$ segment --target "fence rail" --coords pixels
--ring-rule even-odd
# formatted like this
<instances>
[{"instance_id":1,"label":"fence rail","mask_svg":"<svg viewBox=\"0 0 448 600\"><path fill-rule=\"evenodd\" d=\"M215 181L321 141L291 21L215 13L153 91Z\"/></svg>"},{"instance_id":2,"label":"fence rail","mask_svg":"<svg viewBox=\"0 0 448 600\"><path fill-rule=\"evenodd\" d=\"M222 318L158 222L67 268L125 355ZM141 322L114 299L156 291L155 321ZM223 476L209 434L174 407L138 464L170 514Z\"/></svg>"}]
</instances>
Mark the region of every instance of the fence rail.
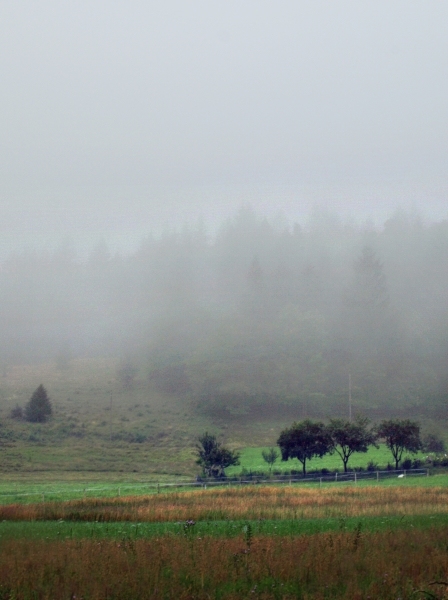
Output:
<instances>
[{"instance_id":1,"label":"fence rail","mask_svg":"<svg viewBox=\"0 0 448 600\"><path fill-rule=\"evenodd\" d=\"M254 475L247 475L243 477L226 477L215 479L200 479L185 481L161 482L148 482L137 484L121 484L104 487L85 487L74 489L63 489L55 490L47 489L31 492L16 492L0 493L0 503L8 498L33 497L40 501L51 500L52 495L62 495L67 494L74 495L78 494L82 497L90 496L102 492L109 492L108 497L118 497L125 494L132 495L138 490L150 490L154 493L158 493L164 489L186 488L205 489L212 487L238 486L259 484L264 485L274 484L279 485L305 484L314 483L320 486L324 483L355 483L367 480L379 481L383 479L429 476L429 469L412 469L408 470L364 471L360 472L354 471L343 473L333 473L320 475L312 474L304 476L295 475L279 476L275 478L270 478Z\"/></svg>"}]
</instances>

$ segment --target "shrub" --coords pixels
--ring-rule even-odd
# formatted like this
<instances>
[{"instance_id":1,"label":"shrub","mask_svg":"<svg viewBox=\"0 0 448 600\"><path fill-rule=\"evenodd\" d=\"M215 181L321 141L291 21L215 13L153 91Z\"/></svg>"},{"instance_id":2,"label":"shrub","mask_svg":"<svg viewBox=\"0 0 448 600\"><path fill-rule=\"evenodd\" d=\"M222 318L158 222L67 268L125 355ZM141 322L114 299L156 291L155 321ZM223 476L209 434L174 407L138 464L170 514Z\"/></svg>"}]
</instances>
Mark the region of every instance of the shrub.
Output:
<instances>
[{"instance_id":1,"label":"shrub","mask_svg":"<svg viewBox=\"0 0 448 600\"><path fill-rule=\"evenodd\" d=\"M439 436L435 433L428 433L423 437L422 447L425 452L437 453L441 453L445 452L446 448L444 440Z\"/></svg>"},{"instance_id":2,"label":"shrub","mask_svg":"<svg viewBox=\"0 0 448 600\"><path fill-rule=\"evenodd\" d=\"M23 414L23 408L18 405L15 406L10 412L10 418L13 419L18 420L22 420L24 415Z\"/></svg>"},{"instance_id":3,"label":"shrub","mask_svg":"<svg viewBox=\"0 0 448 600\"><path fill-rule=\"evenodd\" d=\"M367 471L371 472L378 471L379 469L379 465L372 460L370 460L367 465Z\"/></svg>"},{"instance_id":4,"label":"shrub","mask_svg":"<svg viewBox=\"0 0 448 600\"><path fill-rule=\"evenodd\" d=\"M404 470L408 470L412 468L413 462L411 458L410 457L406 457L403 461L402 463L402 467Z\"/></svg>"}]
</instances>

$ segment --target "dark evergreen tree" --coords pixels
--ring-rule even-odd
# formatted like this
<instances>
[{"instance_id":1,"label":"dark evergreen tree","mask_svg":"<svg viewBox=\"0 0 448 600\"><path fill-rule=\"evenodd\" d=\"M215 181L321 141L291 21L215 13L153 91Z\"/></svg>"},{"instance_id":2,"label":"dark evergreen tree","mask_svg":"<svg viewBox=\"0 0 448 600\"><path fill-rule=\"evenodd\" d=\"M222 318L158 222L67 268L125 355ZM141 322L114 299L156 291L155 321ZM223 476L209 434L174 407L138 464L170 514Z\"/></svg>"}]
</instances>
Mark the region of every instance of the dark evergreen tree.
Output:
<instances>
[{"instance_id":1,"label":"dark evergreen tree","mask_svg":"<svg viewBox=\"0 0 448 600\"><path fill-rule=\"evenodd\" d=\"M363 310L383 310L389 305L389 298L386 279L383 265L372 248L365 245L360 256L356 261L354 265L354 280L351 301L353 306L357 307Z\"/></svg>"},{"instance_id":2,"label":"dark evergreen tree","mask_svg":"<svg viewBox=\"0 0 448 600\"><path fill-rule=\"evenodd\" d=\"M25 408L25 420L32 422L37 422L41 423L47 421L52 414L52 406L46 390L42 384L34 391L34 392Z\"/></svg>"}]
</instances>

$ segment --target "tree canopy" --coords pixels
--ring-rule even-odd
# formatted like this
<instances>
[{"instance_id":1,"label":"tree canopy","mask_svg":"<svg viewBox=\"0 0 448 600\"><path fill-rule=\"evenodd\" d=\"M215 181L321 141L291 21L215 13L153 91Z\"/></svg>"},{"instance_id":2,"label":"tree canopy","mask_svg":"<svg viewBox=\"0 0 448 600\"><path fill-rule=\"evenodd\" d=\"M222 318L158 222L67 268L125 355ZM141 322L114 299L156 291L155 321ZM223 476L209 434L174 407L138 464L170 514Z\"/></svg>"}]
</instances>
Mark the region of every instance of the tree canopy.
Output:
<instances>
[{"instance_id":1,"label":"tree canopy","mask_svg":"<svg viewBox=\"0 0 448 600\"><path fill-rule=\"evenodd\" d=\"M333 450L332 441L327 428L323 422L315 422L308 419L301 422L296 422L289 428L284 429L280 434L277 443L280 448L283 462L296 457L302 465L303 475L306 475L306 463L314 457L321 457Z\"/></svg>"},{"instance_id":2,"label":"tree canopy","mask_svg":"<svg viewBox=\"0 0 448 600\"><path fill-rule=\"evenodd\" d=\"M369 446L376 444L376 433L372 430L368 428L369 422L367 418L359 416L352 422L339 419L331 419L328 428L334 450L338 453L342 460L344 467L344 472L347 472L347 467L348 461L351 455L356 452L367 452Z\"/></svg>"},{"instance_id":3,"label":"tree canopy","mask_svg":"<svg viewBox=\"0 0 448 600\"><path fill-rule=\"evenodd\" d=\"M215 436L205 432L198 440L196 447L196 452L198 457L196 463L200 465L207 476L221 477L225 475L225 468L239 464L239 453L231 450L218 442Z\"/></svg>"},{"instance_id":4,"label":"tree canopy","mask_svg":"<svg viewBox=\"0 0 448 600\"><path fill-rule=\"evenodd\" d=\"M378 437L384 439L387 446L390 449L395 461L395 469L398 469L404 450L411 453L415 453L422 448L422 444L420 438L420 426L416 421L406 420L390 419L392 420L383 420L379 425L377 431Z\"/></svg>"}]
</instances>

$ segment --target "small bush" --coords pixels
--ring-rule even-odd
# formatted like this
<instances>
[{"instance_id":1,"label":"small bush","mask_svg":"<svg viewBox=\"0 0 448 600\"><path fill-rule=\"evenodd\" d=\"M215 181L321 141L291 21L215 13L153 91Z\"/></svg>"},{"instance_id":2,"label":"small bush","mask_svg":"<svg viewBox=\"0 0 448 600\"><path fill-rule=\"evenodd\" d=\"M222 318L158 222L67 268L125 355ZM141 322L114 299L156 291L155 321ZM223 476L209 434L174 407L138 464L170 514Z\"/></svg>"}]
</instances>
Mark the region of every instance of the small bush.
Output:
<instances>
[{"instance_id":1,"label":"small bush","mask_svg":"<svg viewBox=\"0 0 448 600\"><path fill-rule=\"evenodd\" d=\"M435 467L440 466L447 467L448 465L448 458L446 455L444 456L435 457L433 460L433 466Z\"/></svg>"},{"instance_id":2,"label":"small bush","mask_svg":"<svg viewBox=\"0 0 448 600\"><path fill-rule=\"evenodd\" d=\"M18 405L15 406L10 412L10 418L13 419L18 420L22 420L24 415L23 414L23 408Z\"/></svg>"},{"instance_id":3,"label":"small bush","mask_svg":"<svg viewBox=\"0 0 448 600\"><path fill-rule=\"evenodd\" d=\"M367 471L371 472L378 471L379 469L379 465L372 460L370 460L367 465Z\"/></svg>"},{"instance_id":4,"label":"small bush","mask_svg":"<svg viewBox=\"0 0 448 600\"><path fill-rule=\"evenodd\" d=\"M403 460L402 465L402 469L407 470L411 469L413 465L413 462L411 458L409 457L407 457Z\"/></svg>"},{"instance_id":5,"label":"small bush","mask_svg":"<svg viewBox=\"0 0 448 600\"><path fill-rule=\"evenodd\" d=\"M423 437L422 447L425 452L438 453L445 453L446 449L445 443L441 437L434 433L428 433Z\"/></svg>"}]
</instances>

